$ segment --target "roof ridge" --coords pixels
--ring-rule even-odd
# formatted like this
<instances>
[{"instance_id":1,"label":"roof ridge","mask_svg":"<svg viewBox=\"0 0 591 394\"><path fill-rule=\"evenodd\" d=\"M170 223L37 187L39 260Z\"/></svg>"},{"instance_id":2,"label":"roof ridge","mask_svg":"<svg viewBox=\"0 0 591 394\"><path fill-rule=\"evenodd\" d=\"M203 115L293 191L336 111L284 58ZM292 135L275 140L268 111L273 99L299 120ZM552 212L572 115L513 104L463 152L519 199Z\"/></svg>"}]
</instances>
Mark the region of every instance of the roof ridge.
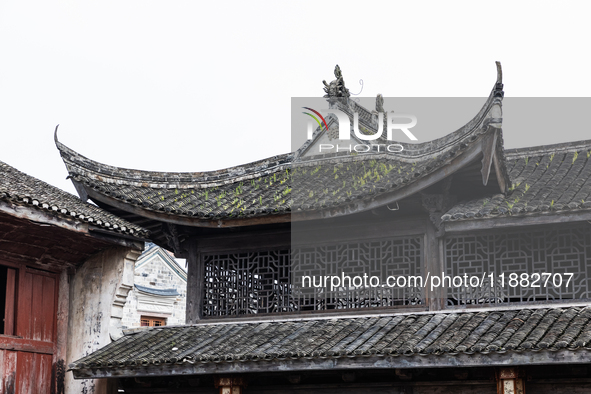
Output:
<instances>
[{"instance_id":1,"label":"roof ridge","mask_svg":"<svg viewBox=\"0 0 591 394\"><path fill-rule=\"evenodd\" d=\"M285 317L281 316L273 318L256 320L257 317L236 319L226 321L218 319L214 321L203 320L198 323L192 324L171 325L165 327L186 327L216 325L239 324L280 323L329 320L340 320L359 319L389 317L401 315L406 317L426 315L473 314L484 312L498 312L546 309L567 309L579 307L586 308L591 308L591 301L582 302L557 303L552 305L547 304L525 305L513 305L489 307L489 306L461 309L449 309L434 311L427 311L423 310L413 311L406 310L398 312L394 310L387 312L363 314L340 315L324 314L319 314L316 316L301 316ZM133 334L132 329L128 333Z\"/></svg>"},{"instance_id":2,"label":"roof ridge","mask_svg":"<svg viewBox=\"0 0 591 394\"><path fill-rule=\"evenodd\" d=\"M168 172L143 170L113 166L96 161L85 156L77 152L56 140L56 145L64 161L67 165L69 171L72 169L70 163L82 168L87 171L95 173L107 174L114 178L127 179L137 183L148 181L152 182L156 179L167 179L170 183L175 181L179 183L192 182L203 182L210 183L242 177L262 171L272 169L291 162L293 156L292 152L273 156L266 158L243 164L218 170L195 172L176 172L172 171Z\"/></svg>"}]
</instances>

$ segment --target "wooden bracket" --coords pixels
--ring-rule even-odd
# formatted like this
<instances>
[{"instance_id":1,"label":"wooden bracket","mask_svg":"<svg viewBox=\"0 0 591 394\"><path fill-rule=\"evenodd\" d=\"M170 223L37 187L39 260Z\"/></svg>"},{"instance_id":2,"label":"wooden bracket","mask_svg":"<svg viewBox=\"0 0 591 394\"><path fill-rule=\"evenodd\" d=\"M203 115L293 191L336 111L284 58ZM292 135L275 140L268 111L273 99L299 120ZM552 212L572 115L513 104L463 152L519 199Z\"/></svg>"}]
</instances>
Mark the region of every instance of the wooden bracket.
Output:
<instances>
[{"instance_id":1,"label":"wooden bracket","mask_svg":"<svg viewBox=\"0 0 591 394\"><path fill-rule=\"evenodd\" d=\"M483 185L487 186L495 154L497 139L497 132L493 133L482 140L482 150L483 154L481 172Z\"/></svg>"}]
</instances>

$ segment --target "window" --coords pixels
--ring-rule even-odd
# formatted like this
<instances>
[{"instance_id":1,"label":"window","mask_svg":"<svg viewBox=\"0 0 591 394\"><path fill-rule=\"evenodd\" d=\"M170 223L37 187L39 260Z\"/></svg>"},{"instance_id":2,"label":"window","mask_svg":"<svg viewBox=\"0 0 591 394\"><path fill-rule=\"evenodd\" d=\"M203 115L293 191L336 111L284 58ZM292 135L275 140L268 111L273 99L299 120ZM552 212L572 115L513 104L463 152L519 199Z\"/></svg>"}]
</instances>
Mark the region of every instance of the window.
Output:
<instances>
[{"instance_id":1,"label":"window","mask_svg":"<svg viewBox=\"0 0 591 394\"><path fill-rule=\"evenodd\" d=\"M165 326L166 324L166 319L164 318L151 317L145 316L141 316L141 326L144 327L154 327Z\"/></svg>"},{"instance_id":2,"label":"window","mask_svg":"<svg viewBox=\"0 0 591 394\"><path fill-rule=\"evenodd\" d=\"M423 257L423 236L389 238L367 241L355 241L290 249L220 254L204 254L202 258L205 266L205 280L203 316L210 317L271 313L295 313L311 311L353 309L380 307L415 306L424 304L423 288L414 284L407 287L366 287L351 284L357 279L362 280L362 276L377 277L384 283L389 276L421 277ZM349 282L334 288L313 285L329 275L348 276Z\"/></svg>"},{"instance_id":3,"label":"window","mask_svg":"<svg viewBox=\"0 0 591 394\"><path fill-rule=\"evenodd\" d=\"M14 335L14 329L15 308L16 278L16 269L0 265L0 318L2 319L0 323L0 334L9 335Z\"/></svg>"},{"instance_id":4,"label":"window","mask_svg":"<svg viewBox=\"0 0 591 394\"><path fill-rule=\"evenodd\" d=\"M570 225L566 227L550 226L538 227L531 231L483 232L448 236L444 241L446 268L446 274L450 276L464 276L481 278L482 284L474 287L468 286L448 287L447 307L460 307L471 305L576 300L591 300L591 229L588 225L580 226Z\"/></svg>"}]
</instances>

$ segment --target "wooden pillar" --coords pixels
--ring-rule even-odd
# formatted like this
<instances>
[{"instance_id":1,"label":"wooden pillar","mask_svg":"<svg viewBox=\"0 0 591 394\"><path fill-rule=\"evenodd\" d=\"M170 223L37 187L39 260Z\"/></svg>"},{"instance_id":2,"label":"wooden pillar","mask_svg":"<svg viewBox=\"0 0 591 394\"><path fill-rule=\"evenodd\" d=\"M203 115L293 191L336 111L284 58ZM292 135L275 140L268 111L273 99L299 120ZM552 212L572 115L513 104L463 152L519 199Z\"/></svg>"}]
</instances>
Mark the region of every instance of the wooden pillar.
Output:
<instances>
[{"instance_id":1,"label":"wooden pillar","mask_svg":"<svg viewBox=\"0 0 591 394\"><path fill-rule=\"evenodd\" d=\"M496 374L497 380L497 394L525 394L524 379L520 376L518 368L513 368L509 367L507 368L502 368L498 369Z\"/></svg>"},{"instance_id":2,"label":"wooden pillar","mask_svg":"<svg viewBox=\"0 0 591 394\"><path fill-rule=\"evenodd\" d=\"M70 293L69 274L67 269L63 269L60 274L58 284L57 308L56 331L56 340L55 351L53 357L53 384L56 393L63 394L65 389L65 376L67 368L67 364L66 360L67 356L68 325L69 315L69 297Z\"/></svg>"},{"instance_id":3,"label":"wooden pillar","mask_svg":"<svg viewBox=\"0 0 591 394\"><path fill-rule=\"evenodd\" d=\"M440 243L441 238L437 236L437 230L433 224L427 221L425 225L426 229L425 238L425 261L423 278L426 279L428 273L430 278L434 276L441 277L444 271L444 267L442 259ZM440 287L431 288L430 284L431 279L429 279L429 283L424 283L424 290L426 298L426 303L429 310L434 311L445 309L444 297L446 291Z\"/></svg>"},{"instance_id":4,"label":"wooden pillar","mask_svg":"<svg viewBox=\"0 0 591 394\"><path fill-rule=\"evenodd\" d=\"M15 325L15 307L17 275L17 270L14 268L10 268L6 267L6 272L7 276L6 278L5 305L4 303L5 311L5 315L0 317L4 319L4 335L14 335Z\"/></svg>"},{"instance_id":5,"label":"wooden pillar","mask_svg":"<svg viewBox=\"0 0 591 394\"><path fill-rule=\"evenodd\" d=\"M221 377L215 377L215 387L219 389L219 394L242 394L243 390L246 386L246 382L243 377L229 376L225 376Z\"/></svg>"},{"instance_id":6,"label":"wooden pillar","mask_svg":"<svg viewBox=\"0 0 591 394\"><path fill-rule=\"evenodd\" d=\"M445 285L443 278L445 274L447 269L447 265L445 253L445 237L444 235L437 238L438 256L438 260L439 274L442 279L441 282L441 287L438 288L439 300L439 307L441 311L447 308L448 289Z\"/></svg>"},{"instance_id":7,"label":"wooden pillar","mask_svg":"<svg viewBox=\"0 0 591 394\"><path fill-rule=\"evenodd\" d=\"M202 318L204 289L204 269L196 240L192 238L186 241L188 243L187 248L188 252L187 261L188 265L187 280L186 318L186 324L195 324Z\"/></svg>"}]
</instances>

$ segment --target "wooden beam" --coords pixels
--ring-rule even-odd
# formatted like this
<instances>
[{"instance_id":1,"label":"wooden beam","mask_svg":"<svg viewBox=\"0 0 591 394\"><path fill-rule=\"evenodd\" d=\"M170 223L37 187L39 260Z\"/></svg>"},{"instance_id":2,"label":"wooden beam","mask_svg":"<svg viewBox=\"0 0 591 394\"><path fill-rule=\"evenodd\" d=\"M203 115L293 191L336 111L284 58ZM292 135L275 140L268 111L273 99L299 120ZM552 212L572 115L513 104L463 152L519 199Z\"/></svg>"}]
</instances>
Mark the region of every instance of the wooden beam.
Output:
<instances>
[{"instance_id":1,"label":"wooden beam","mask_svg":"<svg viewBox=\"0 0 591 394\"><path fill-rule=\"evenodd\" d=\"M397 305L399 306L371 307L346 310L346 309L302 311L291 313L284 313L250 314L234 316L230 318L225 316L217 317L207 317L200 320L195 324L217 324L221 323L226 324L260 322L283 321L298 321L304 319L332 319L346 317L354 318L365 317L388 316L402 314L414 314L427 312L428 308L423 305ZM129 332L133 332L131 328Z\"/></svg>"},{"instance_id":2,"label":"wooden beam","mask_svg":"<svg viewBox=\"0 0 591 394\"><path fill-rule=\"evenodd\" d=\"M377 381L348 382L345 387L342 383L325 382L307 383L292 383L289 379L289 386L282 384L268 384L247 386L251 392L274 394L294 394L311 393L340 394L347 393L370 394L378 394L409 393L416 392L432 394L462 394L462 389L471 386L469 393L491 393L490 388L494 389L494 382L487 380L464 380L460 382L453 380L449 381L441 380L419 381ZM141 378L145 385L137 385L133 387L125 386L125 393L138 393L145 394L150 393L159 394L170 393L166 388L146 387L152 379ZM193 387L185 389L174 389L174 393L185 394L207 393L212 394L212 387L203 385L199 387ZM560 382L566 381L577 384L588 383L583 379L571 381L561 378ZM254 380L261 377L255 376L250 379ZM556 383L555 379L548 383ZM168 379L164 381L174 381Z\"/></svg>"},{"instance_id":3,"label":"wooden beam","mask_svg":"<svg viewBox=\"0 0 591 394\"><path fill-rule=\"evenodd\" d=\"M7 350L21 351L28 352L46 354L52 355L54 352L54 342L49 342L41 341L37 340L25 339L19 337L11 336L0 336L0 349Z\"/></svg>"},{"instance_id":4,"label":"wooden beam","mask_svg":"<svg viewBox=\"0 0 591 394\"><path fill-rule=\"evenodd\" d=\"M24 205L20 205L5 201L0 201L0 211L14 217L29 220L36 223L51 225L64 228L72 231L84 233L88 233L88 224L83 222L78 219L62 218L50 211L46 212L40 209L34 208Z\"/></svg>"},{"instance_id":5,"label":"wooden beam","mask_svg":"<svg viewBox=\"0 0 591 394\"><path fill-rule=\"evenodd\" d=\"M481 169L482 183L485 187L488 183L494 156L495 156L495 152L497 137L497 131L482 140L482 149L483 155Z\"/></svg>"},{"instance_id":6,"label":"wooden beam","mask_svg":"<svg viewBox=\"0 0 591 394\"><path fill-rule=\"evenodd\" d=\"M499 186L501 193L506 194L507 194L509 186L507 183L506 175L502 169L501 160L496 156L498 155L494 155L493 160L495 171L497 182ZM506 167L505 170L506 172Z\"/></svg>"},{"instance_id":7,"label":"wooden beam","mask_svg":"<svg viewBox=\"0 0 591 394\"><path fill-rule=\"evenodd\" d=\"M88 228L92 237L96 238L123 246L138 250L143 250L144 246L144 243L149 241L148 239L135 237L130 235L122 234L96 227L92 226Z\"/></svg>"},{"instance_id":8,"label":"wooden beam","mask_svg":"<svg viewBox=\"0 0 591 394\"><path fill-rule=\"evenodd\" d=\"M396 226L392 225L392 219L382 220L377 218L361 219L366 226L360 227L358 222L336 222L318 221L314 223L293 223L285 228L264 230L253 232L238 232L227 234L199 236L199 251L205 253L266 250L273 248L289 248L295 246L340 242L356 242L362 240L373 240L377 238L398 237L413 235L423 235L430 224L425 214L420 218L404 218L396 220Z\"/></svg>"},{"instance_id":9,"label":"wooden beam","mask_svg":"<svg viewBox=\"0 0 591 394\"><path fill-rule=\"evenodd\" d=\"M185 216L181 216L139 208L125 203L111 197L106 196L97 192L91 188L87 188L88 194L92 199L127 212L133 213L140 216L156 220L162 222L187 226L213 228L219 228L245 226L275 223L283 223L291 221L291 214L281 214L250 218L236 219L222 219L206 220Z\"/></svg>"}]
</instances>

